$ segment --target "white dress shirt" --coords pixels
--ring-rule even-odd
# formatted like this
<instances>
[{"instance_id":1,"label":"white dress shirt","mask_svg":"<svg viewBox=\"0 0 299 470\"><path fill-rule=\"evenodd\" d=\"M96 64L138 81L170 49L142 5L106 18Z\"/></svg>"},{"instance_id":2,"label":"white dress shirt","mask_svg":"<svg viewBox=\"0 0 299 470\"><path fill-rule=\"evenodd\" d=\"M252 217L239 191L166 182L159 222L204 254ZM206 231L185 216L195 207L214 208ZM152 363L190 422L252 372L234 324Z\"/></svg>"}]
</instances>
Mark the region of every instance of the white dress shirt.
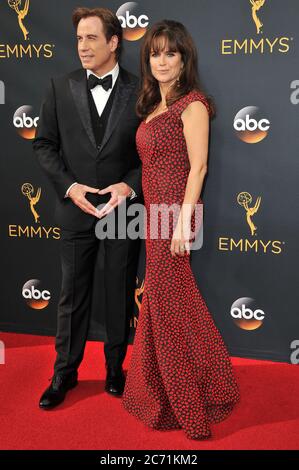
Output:
<instances>
[{"instance_id":1,"label":"white dress shirt","mask_svg":"<svg viewBox=\"0 0 299 470\"><path fill-rule=\"evenodd\" d=\"M112 88L106 91L102 86L98 85L94 87L91 91L94 100L99 116L101 116L104 109L114 86L116 81L119 74L119 65L120 64L116 63L115 67L109 72L102 76L98 76L93 72L87 69L87 80L91 74L95 75L97 78L102 79L108 75L112 75Z\"/></svg>"},{"instance_id":2,"label":"white dress shirt","mask_svg":"<svg viewBox=\"0 0 299 470\"><path fill-rule=\"evenodd\" d=\"M91 91L99 116L101 116L109 98L119 74L119 66L118 62L113 69L102 76L97 75L89 69L86 70L87 76L87 80L91 73L100 79L102 79L108 75L112 75L112 88L106 91L102 86L98 85L94 87ZM75 182L68 188L65 197L68 197L69 192L72 187L79 183ZM137 196L136 195L135 191L131 188L130 200Z\"/></svg>"}]
</instances>

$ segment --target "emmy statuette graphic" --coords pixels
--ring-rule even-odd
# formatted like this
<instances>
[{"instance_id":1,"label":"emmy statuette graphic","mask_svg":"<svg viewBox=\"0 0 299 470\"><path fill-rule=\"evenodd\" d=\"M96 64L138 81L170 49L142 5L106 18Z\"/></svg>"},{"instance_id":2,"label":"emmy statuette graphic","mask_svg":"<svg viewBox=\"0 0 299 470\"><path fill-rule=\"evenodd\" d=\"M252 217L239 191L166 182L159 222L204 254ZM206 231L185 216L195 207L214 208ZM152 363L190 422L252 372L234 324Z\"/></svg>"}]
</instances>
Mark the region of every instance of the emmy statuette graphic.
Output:
<instances>
[{"instance_id":1,"label":"emmy statuette graphic","mask_svg":"<svg viewBox=\"0 0 299 470\"><path fill-rule=\"evenodd\" d=\"M33 196L34 190L33 186L29 183L24 183L22 186L21 190L23 195L27 197L30 203L30 208L35 220L35 223L39 223L39 217L40 217L36 210L34 206L39 202L41 194L41 188L38 188L38 189L35 196Z\"/></svg>"},{"instance_id":2,"label":"emmy statuette graphic","mask_svg":"<svg viewBox=\"0 0 299 470\"><path fill-rule=\"evenodd\" d=\"M259 196L256 201L255 205L253 207L249 207L249 204L253 203L252 202L252 197L249 193L245 192L243 192L238 194L237 198L237 202L245 209L246 213L246 219L251 231L251 236L256 235L256 232L257 228L252 221L251 218L254 214L256 214L260 206L261 201L261 197Z\"/></svg>"},{"instance_id":3,"label":"emmy statuette graphic","mask_svg":"<svg viewBox=\"0 0 299 470\"><path fill-rule=\"evenodd\" d=\"M29 32L26 28L23 23L24 18L27 16L29 9L29 0L25 0L24 8L20 8L22 1L20 0L8 0L8 5L17 13L19 26L23 33L25 41L26 40L28 40L28 36Z\"/></svg>"}]
</instances>

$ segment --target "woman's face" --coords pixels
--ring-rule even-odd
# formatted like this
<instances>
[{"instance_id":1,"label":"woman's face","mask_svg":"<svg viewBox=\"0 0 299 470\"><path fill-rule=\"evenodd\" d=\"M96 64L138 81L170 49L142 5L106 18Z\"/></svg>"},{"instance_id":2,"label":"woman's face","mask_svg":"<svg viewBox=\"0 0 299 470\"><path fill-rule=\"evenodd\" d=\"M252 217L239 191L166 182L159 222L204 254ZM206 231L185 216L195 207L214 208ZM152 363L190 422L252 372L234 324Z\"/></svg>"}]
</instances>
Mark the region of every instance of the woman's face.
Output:
<instances>
[{"instance_id":1,"label":"woman's face","mask_svg":"<svg viewBox=\"0 0 299 470\"><path fill-rule=\"evenodd\" d=\"M156 51L152 47L150 54L150 66L152 74L157 81L162 84L167 84L173 82L178 78L183 67L182 57L180 52L172 52L168 50L168 45L167 41L162 39L163 42L159 44Z\"/></svg>"}]
</instances>

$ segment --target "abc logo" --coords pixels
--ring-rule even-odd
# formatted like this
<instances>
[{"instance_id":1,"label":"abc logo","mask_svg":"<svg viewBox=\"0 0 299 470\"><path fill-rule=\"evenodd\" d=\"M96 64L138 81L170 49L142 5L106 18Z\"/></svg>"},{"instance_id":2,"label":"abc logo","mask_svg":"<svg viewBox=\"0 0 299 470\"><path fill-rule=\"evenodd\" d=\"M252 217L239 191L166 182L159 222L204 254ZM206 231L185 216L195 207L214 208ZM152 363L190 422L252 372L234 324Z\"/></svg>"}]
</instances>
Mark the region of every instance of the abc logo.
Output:
<instances>
[{"instance_id":1,"label":"abc logo","mask_svg":"<svg viewBox=\"0 0 299 470\"><path fill-rule=\"evenodd\" d=\"M120 7L117 11L116 14L120 22L123 29L123 35L124 39L131 41L135 41L139 39L144 36L147 27L149 23L149 19L140 9L138 3L134 2L127 2Z\"/></svg>"},{"instance_id":2,"label":"abc logo","mask_svg":"<svg viewBox=\"0 0 299 470\"><path fill-rule=\"evenodd\" d=\"M231 315L236 325L240 328L246 330L255 330L261 326L265 317L265 312L258 308L256 308L254 299L245 297L238 299L232 304L231 309Z\"/></svg>"},{"instance_id":3,"label":"abc logo","mask_svg":"<svg viewBox=\"0 0 299 470\"><path fill-rule=\"evenodd\" d=\"M233 126L238 138L244 142L249 143L257 143L263 140L267 136L270 126L270 122L262 116L258 107L252 106L248 106L239 111L234 118L234 122Z\"/></svg>"},{"instance_id":4,"label":"abc logo","mask_svg":"<svg viewBox=\"0 0 299 470\"><path fill-rule=\"evenodd\" d=\"M13 123L19 135L28 140L35 138L36 129L39 117L33 117L33 110L32 106L25 105L19 108L18 108L14 115L13 119Z\"/></svg>"},{"instance_id":5,"label":"abc logo","mask_svg":"<svg viewBox=\"0 0 299 470\"><path fill-rule=\"evenodd\" d=\"M43 289L41 285L41 281L37 279L31 279L25 283L22 289L22 294L28 306L34 309L42 309L46 307L49 303L51 296L50 291Z\"/></svg>"}]
</instances>

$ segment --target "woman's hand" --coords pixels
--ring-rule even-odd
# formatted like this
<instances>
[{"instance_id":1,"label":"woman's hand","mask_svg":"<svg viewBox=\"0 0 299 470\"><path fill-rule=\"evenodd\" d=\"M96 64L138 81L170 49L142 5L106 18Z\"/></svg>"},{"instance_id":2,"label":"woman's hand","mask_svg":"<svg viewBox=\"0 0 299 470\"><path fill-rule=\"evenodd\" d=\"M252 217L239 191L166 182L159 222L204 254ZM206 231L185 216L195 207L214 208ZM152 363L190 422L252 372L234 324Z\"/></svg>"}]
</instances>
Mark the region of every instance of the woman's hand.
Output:
<instances>
[{"instance_id":1,"label":"woman's hand","mask_svg":"<svg viewBox=\"0 0 299 470\"><path fill-rule=\"evenodd\" d=\"M190 255L190 242L189 242L191 230L190 222L184 222L184 223L179 220L177 225L174 231L171 243L171 248L170 248L172 257L177 255L180 256Z\"/></svg>"}]
</instances>

